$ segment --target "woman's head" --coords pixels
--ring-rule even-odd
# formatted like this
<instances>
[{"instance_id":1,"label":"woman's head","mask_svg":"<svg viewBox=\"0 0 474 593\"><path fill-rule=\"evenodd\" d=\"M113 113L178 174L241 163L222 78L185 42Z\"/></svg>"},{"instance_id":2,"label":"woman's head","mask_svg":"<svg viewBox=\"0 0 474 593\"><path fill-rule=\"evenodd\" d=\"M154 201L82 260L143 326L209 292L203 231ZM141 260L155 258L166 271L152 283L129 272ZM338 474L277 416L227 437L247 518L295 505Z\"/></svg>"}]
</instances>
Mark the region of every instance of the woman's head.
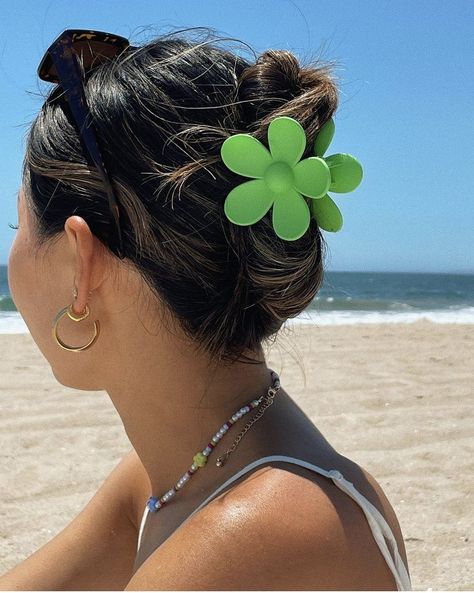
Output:
<instances>
[{"instance_id":1,"label":"woman's head","mask_svg":"<svg viewBox=\"0 0 474 593\"><path fill-rule=\"evenodd\" d=\"M64 282L66 294L72 294L75 270L71 264L80 236L82 249L96 250L103 262L99 270L125 271L136 280L132 290L146 288L148 311L159 313L163 328L176 327L212 360L231 361L260 349L262 343L274 336L285 320L302 312L315 296L323 280L324 240L314 217L306 234L294 242L277 237L271 224L271 212L252 226L242 227L232 224L225 216L223 206L227 194L242 179L223 164L219 150L225 138L240 132L249 133L265 143L269 122L278 115L292 116L302 124L308 140L305 159L320 128L333 116L338 104L337 90L328 64L315 63L304 67L289 51L269 50L251 62L220 46L219 39L192 40L180 32L158 37L95 68L86 79L85 92L107 169L121 208L121 222L126 260L118 260L107 248L108 227L111 223L107 199L99 174L88 167L65 97L55 89L50 93L29 131L23 170L22 199L29 221L28 230L20 229L11 252L9 271L12 294L37 342L45 331L35 331L35 320L29 313L35 306L35 286L29 295L25 284L18 279L25 254L18 242L29 242L28 254L41 255L43 275L34 281L48 283L52 295Z\"/></svg>"}]
</instances>

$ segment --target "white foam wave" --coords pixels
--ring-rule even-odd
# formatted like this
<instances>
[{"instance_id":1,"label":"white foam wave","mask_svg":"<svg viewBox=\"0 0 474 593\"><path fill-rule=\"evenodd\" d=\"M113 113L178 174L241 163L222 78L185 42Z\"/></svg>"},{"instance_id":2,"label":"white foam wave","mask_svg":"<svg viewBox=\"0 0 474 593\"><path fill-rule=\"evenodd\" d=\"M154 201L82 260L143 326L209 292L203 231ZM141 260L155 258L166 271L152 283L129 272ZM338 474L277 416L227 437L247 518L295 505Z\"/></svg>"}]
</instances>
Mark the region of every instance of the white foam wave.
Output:
<instances>
[{"instance_id":1,"label":"white foam wave","mask_svg":"<svg viewBox=\"0 0 474 593\"><path fill-rule=\"evenodd\" d=\"M308 310L304 312L297 317L289 320L285 323L324 325L352 325L364 323L374 324L387 323L407 324L422 320L427 320L434 323L443 324L451 323L460 324L474 324L474 307L466 307L459 309L444 310L408 311L320 311Z\"/></svg>"},{"instance_id":2,"label":"white foam wave","mask_svg":"<svg viewBox=\"0 0 474 593\"><path fill-rule=\"evenodd\" d=\"M19 312L15 312L5 311L0 311L0 334L14 334L29 333L29 330Z\"/></svg>"},{"instance_id":3,"label":"white foam wave","mask_svg":"<svg viewBox=\"0 0 474 593\"><path fill-rule=\"evenodd\" d=\"M297 317L287 320L286 324L311 324L320 326L327 325L354 325L364 323L372 324L389 323L406 324L415 322L419 320L426 320L436 323L474 324L474 306L455 310L445 310L398 312L385 311L381 312L353 311L321 311L307 310ZM16 312L8 312L2 311L0 315L0 334L15 334L30 333L20 313Z\"/></svg>"}]
</instances>

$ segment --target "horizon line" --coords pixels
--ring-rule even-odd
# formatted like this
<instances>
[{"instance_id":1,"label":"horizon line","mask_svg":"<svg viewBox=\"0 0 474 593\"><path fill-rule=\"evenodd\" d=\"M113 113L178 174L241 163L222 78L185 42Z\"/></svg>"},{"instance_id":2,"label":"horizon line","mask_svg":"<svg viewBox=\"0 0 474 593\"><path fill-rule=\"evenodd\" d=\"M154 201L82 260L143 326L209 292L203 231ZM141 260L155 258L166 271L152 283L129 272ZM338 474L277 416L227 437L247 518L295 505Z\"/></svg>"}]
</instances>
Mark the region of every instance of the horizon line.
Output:
<instances>
[{"instance_id":1,"label":"horizon line","mask_svg":"<svg viewBox=\"0 0 474 593\"><path fill-rule=\"evenodd\" d=\"M340 270L324 269L324 273L372 273L381 274L385 273L396 274L416 274L457 275L474 275L474 270L470 271L430 271L408 270ZM0 266L8 267L8 263L0 263Z\"/></svg>"}]
</instances>

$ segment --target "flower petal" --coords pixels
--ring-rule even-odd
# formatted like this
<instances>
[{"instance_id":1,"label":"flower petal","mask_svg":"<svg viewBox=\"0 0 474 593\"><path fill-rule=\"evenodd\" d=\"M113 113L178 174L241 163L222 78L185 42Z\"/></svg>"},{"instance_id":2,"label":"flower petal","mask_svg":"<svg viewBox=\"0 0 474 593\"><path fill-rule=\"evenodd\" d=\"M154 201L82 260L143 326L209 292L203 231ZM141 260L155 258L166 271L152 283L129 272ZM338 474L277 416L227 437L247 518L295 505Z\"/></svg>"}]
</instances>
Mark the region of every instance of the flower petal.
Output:
<instances>
[{"instance_id":1,"label":"flower petal","mask_svg":"<svg viewBox=\"0 0 474 593\"><path fill-rule=\"evenodd\" d=\"M245 182L233 188L227 196L224 205L224 211L228 219L236 224L246 226L254 223L261 219L271 207L274 197L263 180L258 179Z\"/></svg>"},{"instance_id":2,"label":"flower petal","mask_svg":"<svg viewBox=\"0 0 474 593\"><path fill-rule=\"evenodd\" d=\"M331 142L334 135L335 129L335 124L332 118L326 122L320 130L316 138L314 146L314 155L322 157L329 146Z\"/></svg>"},{"instance_id":3,"label":"flower petal","mask_svg":"<svg viewBox=\"0 0 474 593\"><path fill-rule=\"evenodd\" d=\"M329 168L324 159L317 157L310 157L301 161L293 168L294 176L294 185L295 189L304 195L314 198L320 198L328 191L331 181L331 176Z\"/></svg>"},{"instance_id":4,"label":"flower petal","mask_svg":"<svg viewBox=\"0 0 474 593\"><path fill-rule=\"evenodd\" d=\"M330 191L340 193L346 193L354 190L361 182L363 175L362 167L359 161L352 155L345 153L338 153L324 158L330 169L331 179Z\"/></svg>"},{"instance_id":5,"label":"flower petal","mask_svg":"<svg viewBox=\"0 0 474 593\"><path fill-rule=\"evenodd\" d=\"M290 189L287 193L276 195L272 213L272 223L276 233L281 238L287 240L295 240L301 237L307 231L310 221L310 211L307 203L304 197L294 189Z\"/></svg>"},{"instance_id":6,"label":"flower petal","mask_svg":"<svg viewBox=\"0 0 474 593\"><path fill-rule=\"evenodd\" d=\"M328 194L319 199L312 200L310 204L311 212L312 216L316 219L317 224L323 229L327 231L336 232L342 228L343 222L342 215L338 207Z\"/></svg>"},{"instance_id":7,"label":"flower petal","mask_svg":"<svg viewBox=\"0 0 474 593\"><path fill-rule=\"evenodd\" d=\"M306 137L304 129L298 121L293 118L286 116L280 116L271 121L267 130L269 148L274 161L281 161L285 162L292 167L299 161L306 147Z\"/></svg>"},{"instance_id":8,"label":"flower petal","mask_svg":"<svg viewBox=\"0 0 474 593\"><path fill-rule=\"evenodd\" d=\"M220 151L221 157L227 167L234 172L247 177L262 178L266 169L272 162L272 158L270 153L266 147L258 140L249 134L236 134L226 139L223 143Z\"/></svg>"}]
</instances>

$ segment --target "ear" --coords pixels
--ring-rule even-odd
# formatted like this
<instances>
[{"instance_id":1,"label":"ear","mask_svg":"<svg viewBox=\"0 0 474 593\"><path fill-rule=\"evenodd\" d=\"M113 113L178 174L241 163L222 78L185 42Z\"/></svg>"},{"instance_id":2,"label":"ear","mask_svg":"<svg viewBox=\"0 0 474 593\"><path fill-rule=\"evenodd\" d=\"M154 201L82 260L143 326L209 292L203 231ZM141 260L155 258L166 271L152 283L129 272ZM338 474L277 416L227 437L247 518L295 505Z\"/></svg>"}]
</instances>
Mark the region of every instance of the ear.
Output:
<instances>
[{"instance_id":1,"label":"ear","mask_svg":"<svg viewBox=\"0 0 474 593\"><path fill-rule=\"evenodd\" d=\"M93 288L93 270L95 243L95 239L86 221L80 216L75 215L69 217L65 222L64 228L67 236L72 258L74 262L74 284L77 290L77 297L73 305L73 310L78 314L83 312Z\"/></svg>"}]
</instances>

